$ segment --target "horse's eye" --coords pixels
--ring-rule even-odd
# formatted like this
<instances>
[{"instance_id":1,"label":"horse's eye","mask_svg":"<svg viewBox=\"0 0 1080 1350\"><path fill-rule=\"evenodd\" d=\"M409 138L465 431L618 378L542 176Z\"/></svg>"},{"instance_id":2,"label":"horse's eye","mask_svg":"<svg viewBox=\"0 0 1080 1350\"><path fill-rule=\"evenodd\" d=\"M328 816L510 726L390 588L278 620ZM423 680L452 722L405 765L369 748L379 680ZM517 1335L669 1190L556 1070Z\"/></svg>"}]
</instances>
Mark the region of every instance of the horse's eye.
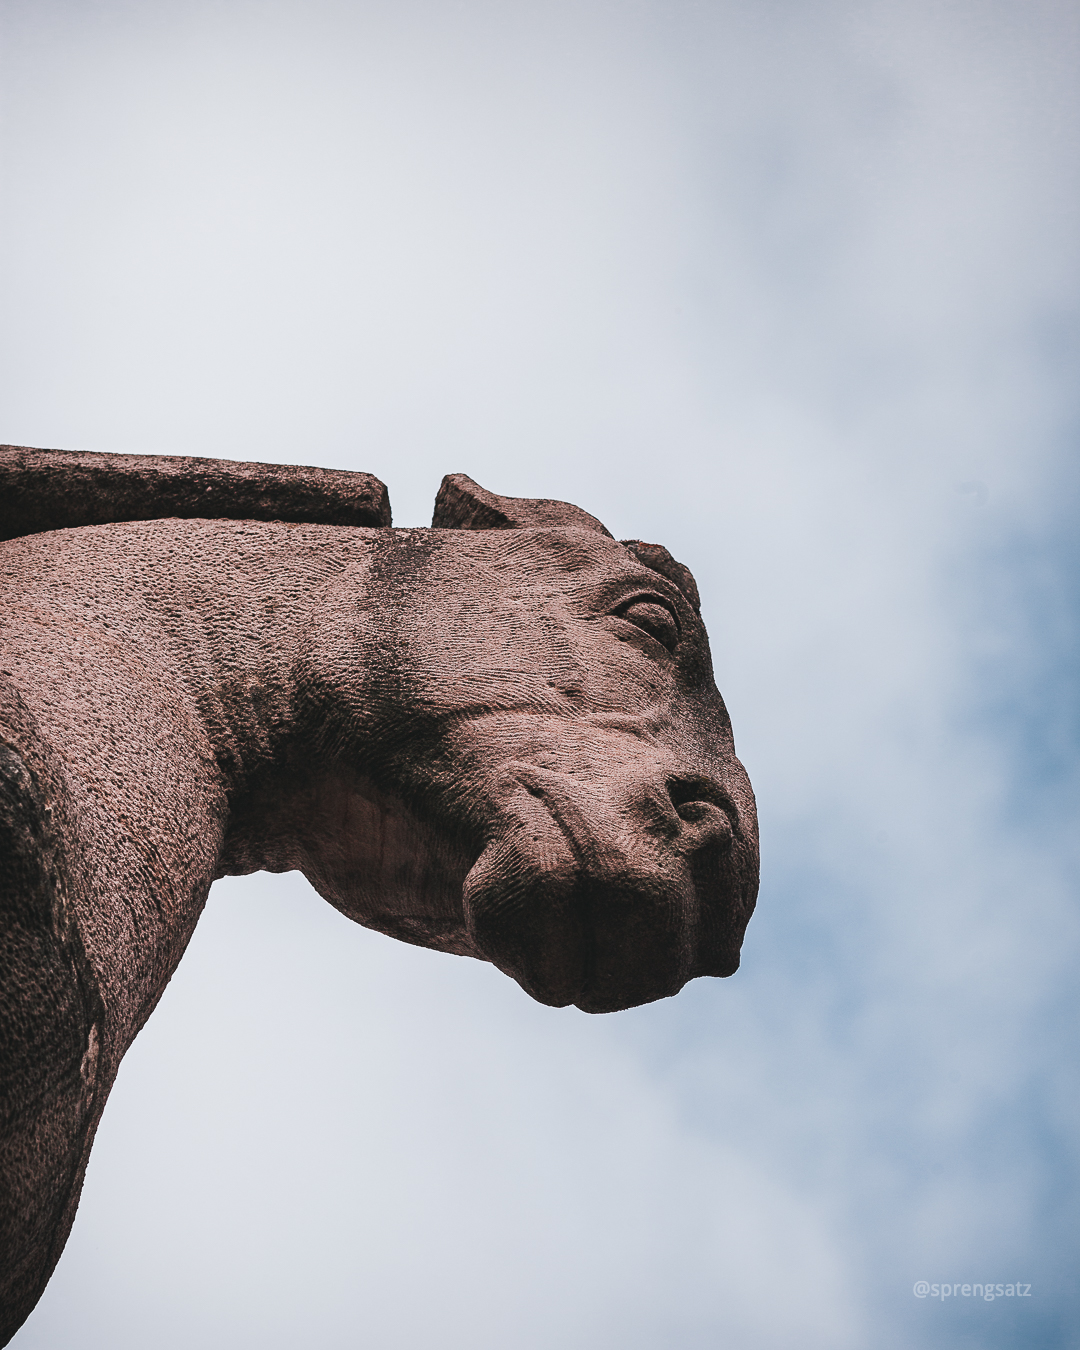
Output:
<instances>
[{"instance_id":1,"label":"horse's eye","mask_svg":"<svg viewBox=\"0 0 1080 1350\"><path fill-rule=\"evenodd\" d=\"M680 639L679 625L676 616L666 603L650 597L632 601L616 611L616 615L646 632L670 651L674 651Z\"/></svg>"}]
</instances>

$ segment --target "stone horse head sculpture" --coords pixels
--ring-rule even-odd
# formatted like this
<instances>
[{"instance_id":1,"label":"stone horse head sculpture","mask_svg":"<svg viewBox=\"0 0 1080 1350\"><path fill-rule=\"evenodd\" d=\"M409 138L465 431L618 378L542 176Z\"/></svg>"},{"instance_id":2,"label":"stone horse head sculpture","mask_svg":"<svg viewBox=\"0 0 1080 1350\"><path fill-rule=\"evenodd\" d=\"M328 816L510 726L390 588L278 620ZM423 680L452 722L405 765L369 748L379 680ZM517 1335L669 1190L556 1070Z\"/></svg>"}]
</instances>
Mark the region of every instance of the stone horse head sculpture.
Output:
<instances>
[{"instance_id":1,"label":"stone horse head sculpture","mask_svg":"<svg viewBox=\"0 0 1080 1350\"><path fill-rule=\"evenodd\" d=\"M0 1343L6 1343L34 1306L62 1250L75 1210L92 1138L121 1059L175 971L216 876L296 869L349 918L405 941L493 962L542 1003L607 1013L671 995L693 977L733 974L756 894L758 862L754 800L713 675L693 577L662 546L614 539L594 517L564 502L496 497L460 474L443 480L431 529L392 529L385 488L369 475L208 460L74 454L7 447L0 450L0 628L0 918L4 965L0 1001Z\"/></svg>"}]
</instances>

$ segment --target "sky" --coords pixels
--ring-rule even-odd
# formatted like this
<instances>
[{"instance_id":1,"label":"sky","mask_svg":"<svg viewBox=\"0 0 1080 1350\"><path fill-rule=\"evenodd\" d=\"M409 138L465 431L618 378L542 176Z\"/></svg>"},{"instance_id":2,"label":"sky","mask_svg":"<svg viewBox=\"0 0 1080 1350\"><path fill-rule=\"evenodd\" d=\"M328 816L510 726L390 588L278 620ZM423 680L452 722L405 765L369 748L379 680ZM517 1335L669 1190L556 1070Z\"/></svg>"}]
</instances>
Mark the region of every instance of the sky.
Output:
<instances>
[{"instance_id":1,"label":"sky","mask_svg":"<svg viewBox=\"0 0 1080 1350\"><path fill-rule=\"evenodd\" d=\"M205 455L367 470L387 482L397 525L426 525L442 474L464 471L496 493L568 499L602 518L614 535L660 541L696 572L718 677L760 805L763 888L735 978L695 981L674 999L607 1017L541 1007L489 965L405 946L349 923L294 874L219 881L177 975L126 1059L103 1119L69 1247L15 1350L353 1350L658 1350L991 1350L1080 1344L1077 997L1080 762L1078 471L1080 312L1080 6L1043 0L543 0L168 2L0 0L0 440L74 450ZM915 1283L1030 1285L1027 1297L915 1296Z\"/></svg>"}]
</instances>

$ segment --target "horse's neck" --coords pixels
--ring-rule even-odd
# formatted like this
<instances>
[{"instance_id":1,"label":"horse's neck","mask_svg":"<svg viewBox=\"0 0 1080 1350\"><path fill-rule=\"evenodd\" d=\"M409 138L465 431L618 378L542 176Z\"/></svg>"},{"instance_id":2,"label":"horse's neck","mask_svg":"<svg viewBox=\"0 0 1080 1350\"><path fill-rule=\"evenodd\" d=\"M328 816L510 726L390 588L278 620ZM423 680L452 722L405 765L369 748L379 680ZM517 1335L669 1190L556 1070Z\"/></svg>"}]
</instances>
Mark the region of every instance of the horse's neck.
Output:
<instances>
[{"instance_id":1,"label":"horse's neck","mask_svg":"<svg viewBox=\"0 0 1080 1350\"><path fill-rule=\"evenodd\" d=\"M61 773L76 844L71 856L70 901L109 1014L115 1050L121 1053L154 1006L186 947L216 872L234 801L249 794L272 765L290 725L297 632L328 573L334 572L333 545L348 531L239 523L161 521L68 532L21 541L28 618L12 630L22 658L21 686Z\"/></svg>"}]
</instances>

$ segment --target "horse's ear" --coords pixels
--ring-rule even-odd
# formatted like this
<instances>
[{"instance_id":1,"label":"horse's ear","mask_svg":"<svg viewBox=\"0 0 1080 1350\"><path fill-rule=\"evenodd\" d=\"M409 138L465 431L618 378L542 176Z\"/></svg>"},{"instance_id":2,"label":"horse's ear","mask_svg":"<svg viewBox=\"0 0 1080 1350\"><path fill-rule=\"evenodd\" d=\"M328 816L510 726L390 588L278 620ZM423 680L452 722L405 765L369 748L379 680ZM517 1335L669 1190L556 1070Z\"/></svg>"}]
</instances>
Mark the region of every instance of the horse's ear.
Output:
<instances>
[{"instance_id":1,"label":"horse's ear","mask_svg":"<svg viewBox=\"0 0 1080 1350\"><path fill-rule=\"evenodd\" d=\"M558 500L507 497L488 492L466 475L458 474L445 475L436 498L432 528L461 529L507 529L561 527L586 529L613 537L600 521L577 506ZM662 546L638 540L620 541L639 562L664 576L681 590L696 611L700 612L700 598L692 573Z\"/></svg>"},{"instance_id":2,"label":"horse's ear","mask_svg":"<svg viewBox=\"0 0 1080 1350\"><path fill-rule=\"evenodd\" d=\"M569 503L555 500L507 497L488 492L463 473L444 476L436 498L432 528L462 529L509 529L557 527L585 529L612 537L602 523L586 511Z\"/></svg>"},{"instance_id":3,"label":"horse's ear","mask_svg":"<svg viewBox=\"0 0 1080 1350\"><path fill-rule=\"evenodd\" d=\"M674 559L667 549L660 545L649 543L639 540L622 540L621 542L641 563L664 576L681 590L696 612L700 612L700 599L696 582L689 568Z\"/></svg>"}]
</instances>

